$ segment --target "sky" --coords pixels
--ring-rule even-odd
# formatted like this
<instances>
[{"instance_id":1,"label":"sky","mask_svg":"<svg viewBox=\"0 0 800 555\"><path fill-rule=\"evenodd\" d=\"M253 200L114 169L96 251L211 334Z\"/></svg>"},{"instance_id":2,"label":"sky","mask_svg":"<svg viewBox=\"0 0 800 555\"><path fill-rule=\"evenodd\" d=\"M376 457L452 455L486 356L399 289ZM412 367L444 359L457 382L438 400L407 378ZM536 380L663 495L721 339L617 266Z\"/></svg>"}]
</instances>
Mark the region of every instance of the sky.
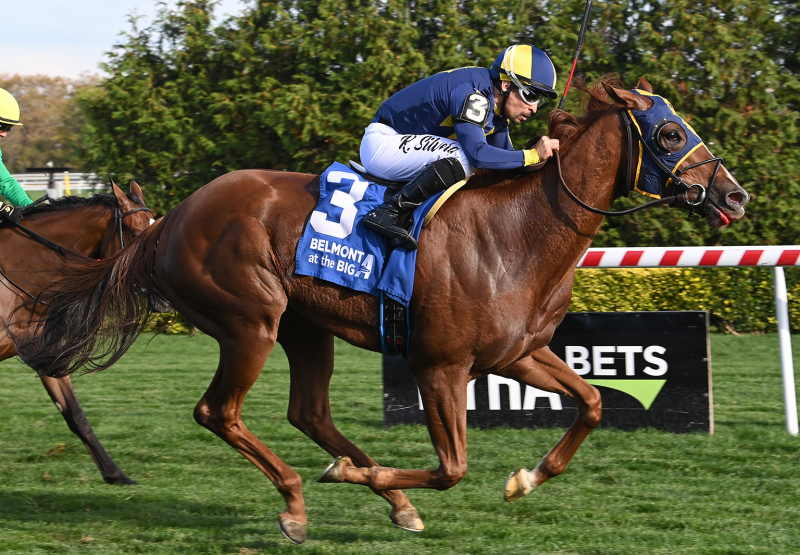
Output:
<instances>
[{"instance_id":1,"label":"sky","mask_svg":"<svg viewBox=\"0 0 800 555\"><path fill-rule=\"evenodd\" d=\"M103 74L98 65L104 58L104 54L120 39L119 34L130 29L128 15L133 14L144 16L143 22L150 22L157 9L158 0L10 0L3 5L3 36L0 43L0 73L39 74L75 78L84 73ZM214 12L217 18L237 14L244 8L243 0L220 0ZM170 0L166 3L172 7L176 4L175 0Z\"/></svg>"}]
</instances>

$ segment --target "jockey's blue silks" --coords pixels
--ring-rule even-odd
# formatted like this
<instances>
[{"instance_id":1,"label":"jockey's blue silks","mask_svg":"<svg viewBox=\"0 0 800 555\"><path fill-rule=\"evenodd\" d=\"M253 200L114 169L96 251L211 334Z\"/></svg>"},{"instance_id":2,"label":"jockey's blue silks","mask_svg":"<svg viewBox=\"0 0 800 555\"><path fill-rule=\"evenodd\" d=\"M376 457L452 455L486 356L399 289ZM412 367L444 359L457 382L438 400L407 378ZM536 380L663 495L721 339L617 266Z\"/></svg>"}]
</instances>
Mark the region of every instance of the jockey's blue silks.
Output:
<instances>
[{"instance_id":1,"label":"jockey's blue silks","mask_svg":"<svg viewBox=\"0 0 800 555\"><path fill-rule=\"evenodd\" d=\"M670 102L660 96L638 89L632 89L633 93L650 98L654 104L649 110L628 110L645 143L655 157L663 163L666 167L675 172L678 168L703 142L691 126L678 116ZM644 195L661 199L671 178L657 164L650 155L640 148L635 181L635 190ZM668 122L675 122L683 128L687 139L686 144L681 150L674 152L665 152L657 141L658 131Z\"/></svg>"}]
</instances>

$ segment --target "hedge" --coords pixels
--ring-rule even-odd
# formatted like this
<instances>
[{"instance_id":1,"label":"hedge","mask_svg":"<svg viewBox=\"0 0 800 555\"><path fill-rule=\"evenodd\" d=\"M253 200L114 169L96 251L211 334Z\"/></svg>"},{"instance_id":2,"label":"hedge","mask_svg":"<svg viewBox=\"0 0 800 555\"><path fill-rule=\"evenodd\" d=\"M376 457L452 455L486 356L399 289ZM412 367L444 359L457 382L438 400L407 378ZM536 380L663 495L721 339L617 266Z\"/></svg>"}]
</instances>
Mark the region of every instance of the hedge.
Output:
<instances>
[{"instance_id":1,"label":"hedge","mask_svg":"<svg viewBox=\"0 0 800 555\"><path fill-rule=\"evenodd\" d=\"M708 269L692 268L648 269L644 268L599 270L593 269L578 269L576 274L570 311L645 311L668 310L705 310L711 313L712 331L739 333L760 333L777 331L772 275L769 268L720 268ZM789 315L792 332L800 331L800 272L795 268L787 268L785 272L789 299Z\"/></svg>"}]
</instances>

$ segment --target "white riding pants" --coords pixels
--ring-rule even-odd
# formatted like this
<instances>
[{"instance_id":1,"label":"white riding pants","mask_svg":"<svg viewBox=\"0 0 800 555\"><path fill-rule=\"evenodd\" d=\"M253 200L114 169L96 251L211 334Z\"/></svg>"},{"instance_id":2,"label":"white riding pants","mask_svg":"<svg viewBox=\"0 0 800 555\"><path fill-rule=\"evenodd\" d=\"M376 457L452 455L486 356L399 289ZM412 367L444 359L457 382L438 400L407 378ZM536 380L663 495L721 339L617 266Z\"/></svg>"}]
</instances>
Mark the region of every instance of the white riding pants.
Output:
<instances>
[{"instance_id":1,"label":"white riding pants","mask_svg":"<svg viewBox=\"0 0 800 555\"><path fill-rule=\"evenodd\" d=\"M389 126L376 122L367 126L360 148L361 163L370 174L385 179L397 181L407 181L424 166L436 160L451 157L458 159L462 164L466 177L471 176L475 170L457 140L430 135L402 135Z\"/></svg>"}]
</instances>

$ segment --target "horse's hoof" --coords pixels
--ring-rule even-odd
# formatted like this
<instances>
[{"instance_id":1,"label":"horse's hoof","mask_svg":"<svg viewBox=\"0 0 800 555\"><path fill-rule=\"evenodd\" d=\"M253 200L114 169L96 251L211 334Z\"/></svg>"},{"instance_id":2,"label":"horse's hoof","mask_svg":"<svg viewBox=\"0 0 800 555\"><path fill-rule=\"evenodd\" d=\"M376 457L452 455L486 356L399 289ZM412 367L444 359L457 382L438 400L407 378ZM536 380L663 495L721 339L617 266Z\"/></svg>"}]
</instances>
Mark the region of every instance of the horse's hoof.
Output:
<instances>
[{"instance_id":1,"label":"horse's hoof","mask_svg":"<svg viewBox=\"0 0 800 555\"><path fill-rule=\"evenodd\" d=\"M505 501L510 502L514 501L528 494L537 486L534 480L535 471L530 471L524 468L520 468L517 472L512 473L509 477L505 485L504 496Z\"/></svg>"},{"instance_id":2,"label":"horse's hoof","mask_svg":"<svg viewBox=\"0 0 800 555\"><path fill-rule=\"evenodd\" d=\"M319 477L317 481L321 483L340 483L344 481L343 476L345 471L348 466L353 465L349 457L342 456L336 458Z\"/></svg>"},{"instance_id":3,"label":"horse's hoof","mask_svg":"<svg viewBox=\"0 0 800 555\"><path fill-rule=\"evenodd\" d=\"M110 475L102 477L106 483L113 485L138 485L138 483L130 478L120 471L120 472Z\"/></svg>"},{"instance_id":4,"label":"horse's hoof","mask_svg":"<svg viewBox=\"0 0 800 555\"><path fill-rule=\"evenodd\" d=\"M401 511L389 515L393 525L402 529L414 532L420 532L424 530L424 525L415 508Z\"/></svg>"},{"instance_id":5,"label":"horse's hoof","mask_svg":"<svg viewBox=\"0 0 800 555\"><path fill-rule=\"evenodd\" d=\"M306 541L307 531L307 523L303 523L288 519L280 516L278 525L280 531L285 538L295 544L301 544Z\"/></svg>"}]
</instances>

